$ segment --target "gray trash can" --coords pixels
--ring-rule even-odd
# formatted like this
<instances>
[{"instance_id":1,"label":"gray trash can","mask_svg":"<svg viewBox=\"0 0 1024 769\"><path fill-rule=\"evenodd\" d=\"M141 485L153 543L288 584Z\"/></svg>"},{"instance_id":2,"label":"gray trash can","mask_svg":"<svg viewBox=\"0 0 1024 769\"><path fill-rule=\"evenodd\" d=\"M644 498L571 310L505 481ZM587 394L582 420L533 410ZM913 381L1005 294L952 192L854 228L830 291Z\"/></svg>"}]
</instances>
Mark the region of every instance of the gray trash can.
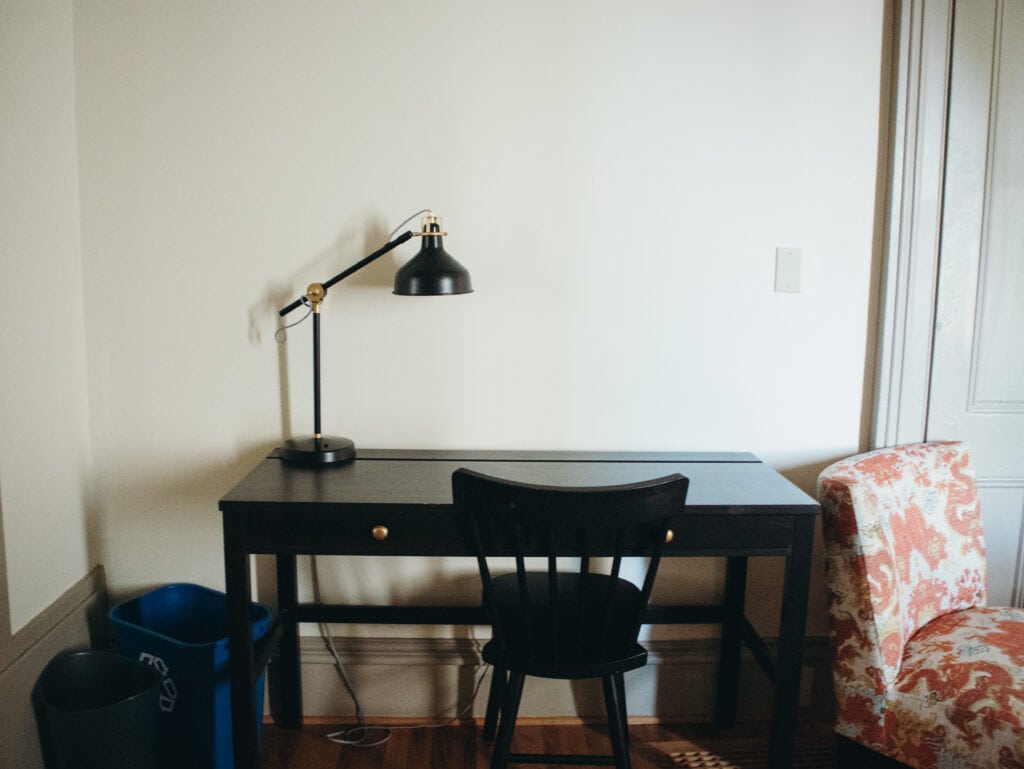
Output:
<instances>
[{"instance_id":1,"label":"gray trash can","mask_svg":"<svg viewBox=\"0 0 1024 769\"><path fill-rule=\"evenodd\" d=\"M161 675L149 666L112 652L92 650L65 652L53 658L39 676L33 691L33 699L46 769L159 769L159 697L161 689Z\"/></svg>"}]
</instances>

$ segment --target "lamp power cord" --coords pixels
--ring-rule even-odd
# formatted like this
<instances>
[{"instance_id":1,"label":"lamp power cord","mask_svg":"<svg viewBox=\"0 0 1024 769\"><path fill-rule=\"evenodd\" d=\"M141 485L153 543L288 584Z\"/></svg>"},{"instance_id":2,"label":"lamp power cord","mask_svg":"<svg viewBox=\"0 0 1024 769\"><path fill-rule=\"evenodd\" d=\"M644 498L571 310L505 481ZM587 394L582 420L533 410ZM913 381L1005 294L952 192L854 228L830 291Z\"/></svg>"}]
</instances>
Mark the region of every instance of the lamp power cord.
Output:
<instances>
[{"instance_id":1,"label":"lamp power cord","mask_svg":"<svg viewBox=\"0 0 1024 769\"><path fill-rule=\"evenodd\" d=\"M476 700L489 666L479 661L474 670L479 671L468 703L450 717L444 718L442 714L457 706L457 702L446 708L431 723L396 726L375 725L368 723L356 690L348 674L335 645L328 623L318 623L318 630L328 652L332 658L334 667L355 708L356 725L326 735L326 739L334 743L346 746L368 748L382 745L389 741L394 731L440 728L456 721L470 711ZM310 555L313 595L315 603L321 603L321 592L316 555ZM479 644L476 651L479 659Z\"/></svg>"},{"instance_id":2,"label":"lamp power cord","mask_svg":"<svg viewBox=\"0 0 1024 769\"><path fill-rule=\"evenodd\" d=\"M307 308L307 312L297 320L289 324L281 325L275 330L275 341L279 344L284 344L287 340L287 330L304 322L312 313L312 305L307 297L302 297L302 302Z\"/></svg>"}]
</instances>

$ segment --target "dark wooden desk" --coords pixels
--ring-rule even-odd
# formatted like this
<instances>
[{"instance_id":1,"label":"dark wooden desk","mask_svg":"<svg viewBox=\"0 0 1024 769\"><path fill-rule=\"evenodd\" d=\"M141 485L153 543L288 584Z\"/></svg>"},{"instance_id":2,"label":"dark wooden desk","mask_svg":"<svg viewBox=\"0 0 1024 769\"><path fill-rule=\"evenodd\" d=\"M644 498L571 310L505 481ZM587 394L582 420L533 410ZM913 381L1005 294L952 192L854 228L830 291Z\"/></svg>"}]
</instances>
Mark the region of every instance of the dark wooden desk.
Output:
<instances>
[{"instance_id":1,"label":"dark wooden desk","mask_svg":"<svg viewBox=\"0 0 1024 769\"><path fill-rule=\"evenodd\" d=\"M353 464L312 469L293 466L273 457L264 460L219 502L223 517L235 769L255 769L258 763L253 686L273 645L280 653L270 671L276 694L274 716L279 726L299 728L302 720L298 641L298 622L352 622L438 624L488 624L479 606L391 607L298 604L295 557L299 554L426 556L471 556L451 505L451 473L462 466L501 477L546 484L590 486L633 482L679 471L691 479L687 505L672 526L675 536L665 556L723 556L728 559L724 603L698 606L651 606L647 619L651 622L721 623L722 627L716 722L727 727L735 720L741 642L748 646L775 686L769 751L771 769L790 769L797 712L816 502L750 453L605 453L361 450ZM743 614L748 556L780 556L786 559L777 652L773 655ZM253 647L248 606L251 599L250 553L275 554L279 609L277 621L263 643ZM376 539L373 529L386 526L387 538Z\"/></svg>"}]
</instances>

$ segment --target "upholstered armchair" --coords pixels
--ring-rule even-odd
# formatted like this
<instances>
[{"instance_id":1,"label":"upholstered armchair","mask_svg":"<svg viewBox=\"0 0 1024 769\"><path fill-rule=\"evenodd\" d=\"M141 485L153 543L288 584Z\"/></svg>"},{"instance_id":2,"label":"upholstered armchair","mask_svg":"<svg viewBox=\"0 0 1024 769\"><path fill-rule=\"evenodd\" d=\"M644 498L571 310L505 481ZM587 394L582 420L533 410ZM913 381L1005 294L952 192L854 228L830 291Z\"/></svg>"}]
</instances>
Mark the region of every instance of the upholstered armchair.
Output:
<instances>
[{"instance_id":1,"label":"upholstered armchair","mask_svg":"<svg viewBox=\"0 0 1024 769\"><path fill-rule=\"evenodd\" d=\"M958 442L916 444L875 451L834 463L819 475L818 490L823 516L840 767L871 766L878 754L877 766L897 766L892 759L918 769L1024 769L1024 609L987 607L985 551L975 475L967 448Z\"/></svg>"}]
</instances>

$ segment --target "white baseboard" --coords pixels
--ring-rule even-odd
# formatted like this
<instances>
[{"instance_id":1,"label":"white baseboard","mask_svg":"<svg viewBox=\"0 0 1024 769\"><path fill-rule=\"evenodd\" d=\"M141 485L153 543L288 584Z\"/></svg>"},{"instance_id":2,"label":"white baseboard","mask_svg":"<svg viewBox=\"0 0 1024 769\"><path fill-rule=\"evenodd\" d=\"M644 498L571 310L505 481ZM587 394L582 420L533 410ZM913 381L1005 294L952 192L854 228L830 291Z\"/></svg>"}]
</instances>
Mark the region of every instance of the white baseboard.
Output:
<instances>
[{"instance_id":1,"label":"white baseboard","mask_svg":"<svg viewBox=\"0 0 1024 769\"><path fill-rule=\"evenodd\" d=\"M487 672L480 665L477 641L469 639L335 637L333 641L364 712L368 717L419 717L429 720L461 713L482 717L489 678L484 680L474 701L473 695L480 677ZM718 665L717 642L713 640L648 641L649 665L626 675L628 705L631 716L669 718L691 721L710 720L713 712ZM325 642L318 637L301 637L304 712L308 716L352 717L356 709L336 669ZM530 678L524 694L521 712L524 717L602 717L603 703L599 681L566 682ZM828 644L825 638L808 638L806 643L801 706L818 715L827 714L832 709ZM769 716L771 686L752 658L745 652L741 662L739 718L754 721Z\"/></svg>"}]
</instances>

